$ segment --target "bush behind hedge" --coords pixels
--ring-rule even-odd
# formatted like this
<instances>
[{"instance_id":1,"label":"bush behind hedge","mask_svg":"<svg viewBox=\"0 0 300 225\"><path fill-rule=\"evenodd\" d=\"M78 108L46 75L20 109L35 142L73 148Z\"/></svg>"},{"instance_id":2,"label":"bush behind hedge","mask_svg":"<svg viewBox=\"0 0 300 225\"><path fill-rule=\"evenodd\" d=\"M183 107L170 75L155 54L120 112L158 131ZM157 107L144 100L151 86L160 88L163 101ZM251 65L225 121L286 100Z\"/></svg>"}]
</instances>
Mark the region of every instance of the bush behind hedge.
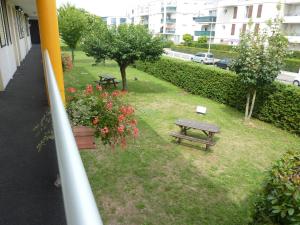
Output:
<instances>
[{"instance_id":1,"label":"bush behind hedge","mask_svg":"<svg viewBox=\"0 0 300 225\"><path fill-rule=\"evenodd\" d=\"M245 107L246 97L246 91L243 85L239 82L236 74L230 71L223 70L218 68L199 64L193 62L189 62L167 58L163 58L155 62L137 62L135 66L138 69L170 82L179 87L193 94L200 95L228 105L243 111ZM274 82L270 87L257 90L257 97L256 104L254 109L253 116L259 119L273 124L276 126L296 134L300 135L300 88L291 85L287 85L276 82Z\"/></svg>"}]
</instances>

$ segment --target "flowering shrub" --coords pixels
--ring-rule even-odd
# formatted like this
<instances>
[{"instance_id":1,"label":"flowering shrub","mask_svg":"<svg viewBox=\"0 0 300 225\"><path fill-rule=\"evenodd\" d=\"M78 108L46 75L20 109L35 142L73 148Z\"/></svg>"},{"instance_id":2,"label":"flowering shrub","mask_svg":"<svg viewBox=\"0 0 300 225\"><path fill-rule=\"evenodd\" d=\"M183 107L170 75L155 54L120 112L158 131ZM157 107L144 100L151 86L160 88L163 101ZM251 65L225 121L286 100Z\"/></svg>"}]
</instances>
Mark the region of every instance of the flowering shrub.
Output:
<instances>
[{"instance_id":1,"label":"flowering shrub","mask_svg":"<svg viewBox=\"0 0 300 225\"><path fill-rule=\"evenodd\" d=\"M62 65L64 73L65 71L69 71L73 68L73 64L72 61L71 56L65 53L63 53L61 57L62 57Z\"/></svg>"},{"instance_id":2,"label":"flowering shrub","mask_svg":"<svg viewBox=\"0 0 300 225\"><path fill-rule=\"evenodd\" d=\"M134 108L128 104L124 104L122 97L127 93L116 90L111 93L109 93L103 90L98 84L95 88L91 85L87 85L85 91L78 91L72 87L67 88L67 92L69 93L69 101L67 105L67 111L70 119L73 126L81 125L95 128L95 135L102 138L101 139L104 144L108 144L114 147L115 145L120 144L124 148L126 145L126 138L129 136L137 137L139 132L134 114Z\"/></svg>"}]
</instances>

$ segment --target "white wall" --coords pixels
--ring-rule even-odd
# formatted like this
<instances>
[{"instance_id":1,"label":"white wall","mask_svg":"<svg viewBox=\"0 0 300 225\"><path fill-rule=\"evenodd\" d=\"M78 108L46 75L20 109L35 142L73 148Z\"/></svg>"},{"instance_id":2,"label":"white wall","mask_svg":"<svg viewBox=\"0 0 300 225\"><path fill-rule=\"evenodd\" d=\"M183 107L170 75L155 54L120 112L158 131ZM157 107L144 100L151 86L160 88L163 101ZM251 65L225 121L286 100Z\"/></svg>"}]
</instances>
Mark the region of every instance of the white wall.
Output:
<instances>
[{"instance_id":1,"label":"white wall","mask_svg":"<svg viewBox=\"0 0 300 225\"><path fill-rule=\"evenodd\" d=\"M10 31L12 42L7 46L0 48L0 91L3 91L16 71L19 61L23 60L29 51L31 47L31 37L27 35L26 31L26 27L24 27L24 38L20 39L19 37L19 33L17 29L14 8L14 4L13 6L10 2L7 6ZM25 23L25 19L23 22Z\"/></svg>"}]
</instances>

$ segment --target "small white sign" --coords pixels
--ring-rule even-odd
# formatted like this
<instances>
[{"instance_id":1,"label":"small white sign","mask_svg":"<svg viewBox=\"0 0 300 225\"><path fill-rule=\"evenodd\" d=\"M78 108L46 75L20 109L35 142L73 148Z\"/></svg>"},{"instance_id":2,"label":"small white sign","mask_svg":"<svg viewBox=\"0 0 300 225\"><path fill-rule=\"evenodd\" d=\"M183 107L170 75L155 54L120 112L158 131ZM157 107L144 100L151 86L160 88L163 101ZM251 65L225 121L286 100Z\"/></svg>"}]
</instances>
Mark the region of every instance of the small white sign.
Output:
<instances>
[{"instance_id":1,"label":"small white sign","mask_svg":"<svg viewBox=\"0 0 300 225\"><path fill-rule=\"evenodd\" d=\"M206 114L207 108L203 106L197 106L196 108L196 112L200 114Z\"/></svg>"}]
</instances>

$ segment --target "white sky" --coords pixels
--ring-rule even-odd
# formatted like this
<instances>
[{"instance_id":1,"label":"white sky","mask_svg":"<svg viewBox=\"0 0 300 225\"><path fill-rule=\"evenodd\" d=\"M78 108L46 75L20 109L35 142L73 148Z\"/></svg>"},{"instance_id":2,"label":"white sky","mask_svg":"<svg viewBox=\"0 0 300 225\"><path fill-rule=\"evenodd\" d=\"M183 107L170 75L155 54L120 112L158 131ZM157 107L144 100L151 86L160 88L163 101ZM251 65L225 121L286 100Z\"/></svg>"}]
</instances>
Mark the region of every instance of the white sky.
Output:
<instances>
[{"instance_id":1,"label":"white sky","mask_svg":"<svg viewBox=\"0 0 300 225\"><path fill-rule=\"evenodd\" d=\"M89 12L95 14L99 16L122 16L126 15L126 11L132 8L130 6L134 6L136 1L138 0L57 0L57 7L68 2L76 6L76 7L83 8Z\"/></svg>"}]
</instances>

